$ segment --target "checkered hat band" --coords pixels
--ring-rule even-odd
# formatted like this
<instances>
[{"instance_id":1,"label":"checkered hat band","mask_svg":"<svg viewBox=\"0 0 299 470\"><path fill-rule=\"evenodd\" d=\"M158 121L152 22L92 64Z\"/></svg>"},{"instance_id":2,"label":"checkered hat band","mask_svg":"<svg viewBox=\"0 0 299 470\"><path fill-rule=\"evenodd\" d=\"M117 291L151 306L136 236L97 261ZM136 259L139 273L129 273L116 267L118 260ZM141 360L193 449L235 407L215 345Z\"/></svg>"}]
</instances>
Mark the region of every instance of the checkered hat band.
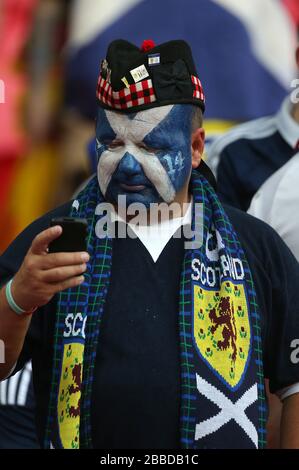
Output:
<instances>
[{"instance_id":1,"label":"checkered hat band","mask_svg":"<svg viewBox=\"0 0 299 470\"><path fill-rule=\"evenodd\" d=\"M97 98L105 105L112 108L121 110L152 103L157 100L151 79L141 81L135 84L130 85L128 89L126 87L119 91L113 91L110 83L101 76L99 78L97 90ZM193 98L204 102L205 99L201 83L198 77L192 75L191 77L194 89L193 92Z\"/></svg>"},{"instance_id":2,"label":"checkered hat band","mask_svg":"<svg viewBox=\"0 0 299 470\"><path fill-rule=\"evenodd\" d=\"M117 92L112 90L111 84L104 79L100 76L98 84L97 93L97 98L104 104L112 108L117 109L127 109L138 106L155 102L156 98L152 84L152 80L148 79L135 84L131 84L129 88L125 88Z\"/></svg>"},{"instance_id":3,"label":"checkered hat band","mask_svg":"<svg viewBox=\"0 0 299 470\"><path fill-rule=\"evenodd\" d=\"M192 82L194 87L193 96L195 99L199 99L204 102L205 102L205 98L201 82L197 76L191 75Z\"/></svg>"}]
</instances>

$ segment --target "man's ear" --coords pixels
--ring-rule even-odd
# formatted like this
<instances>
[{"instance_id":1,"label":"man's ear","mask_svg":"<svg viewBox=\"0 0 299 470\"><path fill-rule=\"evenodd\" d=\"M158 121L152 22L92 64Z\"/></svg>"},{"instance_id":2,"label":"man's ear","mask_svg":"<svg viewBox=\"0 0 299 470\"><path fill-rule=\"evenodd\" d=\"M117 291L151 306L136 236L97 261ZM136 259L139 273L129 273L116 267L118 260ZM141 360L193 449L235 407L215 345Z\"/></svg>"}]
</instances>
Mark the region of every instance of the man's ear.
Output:
<instances>
[{"instance_id":1,"label":"man's ear","mask_svg":"<svg viewBox=\"0 0 299 470\"><path fill-rule=\"evenodd\" d=\"M205 136L205 132L203 128L197 128L192 134L191 139L192 161L192 168L195 169L199 166L202 156L204 149Z\"/></svg>"}]
</instances>

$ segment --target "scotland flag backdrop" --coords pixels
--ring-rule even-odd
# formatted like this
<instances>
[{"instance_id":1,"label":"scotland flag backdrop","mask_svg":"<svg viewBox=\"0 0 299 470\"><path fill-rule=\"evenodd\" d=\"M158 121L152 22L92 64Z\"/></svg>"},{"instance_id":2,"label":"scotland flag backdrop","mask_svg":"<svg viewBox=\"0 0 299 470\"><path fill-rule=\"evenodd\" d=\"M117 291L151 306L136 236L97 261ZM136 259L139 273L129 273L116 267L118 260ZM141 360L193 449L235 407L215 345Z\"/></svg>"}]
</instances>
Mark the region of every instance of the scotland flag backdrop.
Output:
<instances>
[{"instance_id":1,"label":"scotland flag backdrop","mask_svg":"<svg viewBox=\"0 0 299 470\"><path fill-rule=\"evenodd\" d=\"M157 44L176 38L184 39L191 45L198 71L206 93L207 105L206 118L224 121L243 121L274 113L289 90L291 82L296 76L294 53L296 45L296 32L293 2L278 0L112 0L75 0L68 49L69 58L67 70L67 101L69 105L77 107L86 116L92 117L95 111L94 92L100 62L105 56L107 46L112 39L124 38L138 45L145 39L153 39Z\"/></svg>"},{"instance_id":2,"label":"scotland flag backdrop","mask_svg":"<svg viewBox=\"0 0 299 470\"><path fill-rule=\"evenodd\" d=\"M139 45L146 39L153 39L157 44L174 39L185 39L191 45L199 74L204 87L207 101L205 125L207 136L207 146L216 137L238 122L256 118L276 111L285 95L289 92L292 80L297 77L294 56L297 37L296 32L299 22L299 0L74 0L68 4L72 13L69 38L66 50L67 63L66 70L66 104L90 119L94 119L96 110L95 89L101 60L105 56L108 44L114 39L123 38ZM19 119L19 112L13 108L19 103L18 92L24 86L4 74L14 58L15 47L11 49L11 44L26 43L28 34L24 31L24 23L29 29L30 18L27 13L34 11L36 0L15 1L28 20L24 22L24 18L11 9L12 0L7 0L4 4L8 20L0 31L3 48L12 55L11 60L3 53L0 68L0 79L7 83L5 107L0 101L1 140L0 149L8 142L18 147L14 152L0 151L0 229L1 233L0 250L22 229L42 212L57 173L58 159L53 158L56 146L46 144L43 150L36 148L31 155L26 155L19 137L19 128L13 125L13 116ZM10 31L14 35L15 41L6 40ZM19 68L13 67L13 73L20 75ZM14 165L18 156L19 166ZM16 27L21 29L15 36Z\"/></svg>"}]
</instances>

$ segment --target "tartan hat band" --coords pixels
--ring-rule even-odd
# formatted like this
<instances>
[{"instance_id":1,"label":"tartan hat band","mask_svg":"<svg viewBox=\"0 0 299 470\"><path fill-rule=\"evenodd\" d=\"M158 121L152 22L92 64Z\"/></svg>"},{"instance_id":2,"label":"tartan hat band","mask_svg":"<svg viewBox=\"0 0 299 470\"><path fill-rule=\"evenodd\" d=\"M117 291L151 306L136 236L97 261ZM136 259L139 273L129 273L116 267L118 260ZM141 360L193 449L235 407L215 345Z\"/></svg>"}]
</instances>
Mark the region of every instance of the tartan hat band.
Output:
<instances>
[{"instance_id":1,"label":"tartan hat band","mask_svg":"<svg viewBox=\"0 0 299 470\"><path fill-rule=\"evenodd\" d=\"M169 102L165 103L157 103L157 98L154 91L152 80L144 80L138 83L130 85L129 88L126 87L119 91L113 91L111 84L100 75L98 82L97 93L97 98L104 108L122 111L136 110L136 106L140 110L149 107L153 107L154 104L161 105L170 104ZM194 86L193 91L193 100L198 100L204 103L204 94L199 77L191 76L191 79ZM179 102L190 102L188 100Z\"/></svg>"},{"instance_id":2,"label":"tartan hat band","mask_svg":"<svg viewBox=\"0 0 299 470\"><path fill-rule=\"evenodd\" d=\"M185 41L178 40L169 42L152 48L140 49L124 40L116 40L111 43L108 50L106 59L102 61L101 70L98 81L97 92L97 98L99 105L105 108L127 113L140 111L144 109L171 104L188 103L198 106L204 111L205 107L205 99L202 85L195 68L190 47Z\"/></svg>"}]
</instances>

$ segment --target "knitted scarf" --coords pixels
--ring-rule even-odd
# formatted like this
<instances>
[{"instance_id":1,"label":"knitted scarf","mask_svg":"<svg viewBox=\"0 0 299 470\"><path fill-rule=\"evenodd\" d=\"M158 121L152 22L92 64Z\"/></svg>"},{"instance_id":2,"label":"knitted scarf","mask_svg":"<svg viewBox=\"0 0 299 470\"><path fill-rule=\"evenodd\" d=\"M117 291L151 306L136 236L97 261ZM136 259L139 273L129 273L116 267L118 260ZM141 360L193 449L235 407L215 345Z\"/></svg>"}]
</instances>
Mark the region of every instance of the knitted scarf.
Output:
<instances>
[{"instance_id":1,"label":"knitted scarf","mask_svg":"<svg viewBox=\"0 0 299 470\"><path fill-rule=\"evenodd\" d=\"M212 187L201 174L193 171L190 183L190 190L193 195L192 229L202 226L203 232L203 244L186 249L181 274L178 316L180 351L180 388L181 392L180 425L181 447L186 449L209 448L262 448L265 444L265 430L266 412L263 379L261 342L258 307L251 272L238 238ZM80 287L63 291L59 296L55 330L53 366L49 409L45 439L45 448L91 448L91 399L98 341L101 341L101 325L110 278L112 261L112 238L101 239L96 236L95 227L100 218L96 210L98 204L104 202L96 176L79 195L70 215L88 219L88 250L90 258L84 282ZM195 211L196 203L203 206L203 217Z\"/></svg>"}]
</instances>

